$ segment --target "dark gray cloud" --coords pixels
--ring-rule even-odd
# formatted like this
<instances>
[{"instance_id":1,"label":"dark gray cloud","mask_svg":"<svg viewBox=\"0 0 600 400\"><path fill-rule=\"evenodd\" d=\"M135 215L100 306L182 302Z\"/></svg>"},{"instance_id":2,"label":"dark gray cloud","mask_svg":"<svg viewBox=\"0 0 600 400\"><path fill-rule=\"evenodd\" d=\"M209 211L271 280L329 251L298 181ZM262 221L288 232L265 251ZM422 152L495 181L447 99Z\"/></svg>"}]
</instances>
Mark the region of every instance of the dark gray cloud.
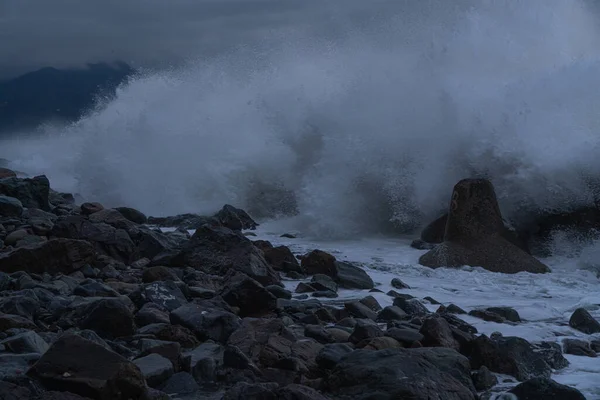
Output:
<instances>
[{"instance_id":1,"label":"dark gray cloud","mask_svg":"<svg viewBox=\"0 0 600 400\"><path fill-rule=\"evenodd\" d=\"M176 63L189 57L209 56L237 45L250 43L288 34L319 30L332 31L340 14L361 16L368 4L352 0L337 1L321 0L282 1L278 0L39 0L1 0L0 8L0 77L48 65L59 67L82 65L87 62L108 61L118 59L140 66L152 66L168 63Z\"/></svg>"}]
</instances>

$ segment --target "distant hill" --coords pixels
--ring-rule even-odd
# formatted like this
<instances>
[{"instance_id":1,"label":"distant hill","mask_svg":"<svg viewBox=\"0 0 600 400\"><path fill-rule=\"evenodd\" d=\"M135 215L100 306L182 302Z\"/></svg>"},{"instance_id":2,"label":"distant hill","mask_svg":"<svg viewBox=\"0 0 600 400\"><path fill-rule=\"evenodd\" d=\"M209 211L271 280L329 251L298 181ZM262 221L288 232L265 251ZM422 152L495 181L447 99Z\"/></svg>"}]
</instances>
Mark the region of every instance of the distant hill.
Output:
<instances>
[{"instance_id":1,"label":"distant hill","mask_svg":"<svg viewBox=\"0 0 600 400\"><path fill-rule=\"evenodd\" d=\"M0 134L15 131L33 128L46 121L74 121L78 119L93 106L98 95L105 96L113 96L117 87L136 71L124 63L118 63L113 66L105 63L88 64L87 68L77 69L60 70L50 67L37 70L7 81L0 81Z\"/></svg>"}]
</instances>

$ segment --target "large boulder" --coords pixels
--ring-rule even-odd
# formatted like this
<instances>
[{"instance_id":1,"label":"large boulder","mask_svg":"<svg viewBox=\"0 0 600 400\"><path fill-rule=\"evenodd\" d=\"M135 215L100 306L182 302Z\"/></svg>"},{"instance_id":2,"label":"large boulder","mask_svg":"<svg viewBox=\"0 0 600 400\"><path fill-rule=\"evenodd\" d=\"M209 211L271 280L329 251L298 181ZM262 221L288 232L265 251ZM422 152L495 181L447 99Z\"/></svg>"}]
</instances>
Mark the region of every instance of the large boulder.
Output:
<instances>
[{"instance_id":1,"label":"large boulder","mask_svg":"<svg viewBox=\"0 0 600 400\"><path fill-rule=\"evenodd\" d=\"M230 205L226 204L222 209L213 216L221 225L230 229L235 230L244 230L249 229L254 230L258 225L244 210L234 207Z\"/></svg>"},{"instance_id":2,"label":"large boulder","mask_svg":"<svg viewBox=\"0 0 600 400\"><path fill-rule=\"evenodd\" d=\"M31 368L27 374L40 380L50 390L67 391L97 400L140 400L145 398L147 391L144 379L138 367L121 356L93 342L76 335L66 334L59 338L41 358Z\"/></svg>"},{"instance_id":3,"label":"large boulder","mask_svg":"<svg viewBox=\"0 0 600 400\"><path fill-rule=\"evenodd\" d=\"M490 338L484 335L480 335L472 344L472 349L470 357L471 365L475 370L483 366L493 372L511 375L521 381L539 377L549 378L551 374L552 369L546 360L546 356L524 339L517 337L501 337L493 336Z\"/></svg>"},{"instance_id":4,"label":"large boulder","mask_svg":"<svg viewBox=\"0 0 600 400\"><path fill-rule=\"evenodd\" d=\"M588 311L583 308L579 308L574 311L569 321L569 325L573 328L578 330L584 333L589 334L600 333L600 323L592 317Z\"/></svg>"},{"instance_id":5,"label":"large boulder","mask_svg":"<svg viewBox=\"0 0 600 400\"><path fill-rule=\"evenodd\" d=\"M517 396L518 400L536 400L540 399L547 400L584 400L586 399L584 395L576 389L558 383L548 378L534 378L516 386L516 387L510 390L511 393Z\"/></svg>"},{"instance_id":6,"label":"large boulder","mask_svg":"<svg viewBox=\"0 0 600 400\"><path fill-rule=\"evenodd\" d=\"M224 300L231 306L238 307L240 311L240 316L244 317L249 316L254 317L261 316L273 311L277 308L277 298L258 282L244 274L240 273L236 273L232 278L227 281L221 294Z\"/></svg>"},{"instance_id":7,"label":"large boulder","mask_svg":"<svg viewBox=\"0 0 600 400\"><path fill-rule=\"evenodd\" d=\"M120 213L128 220L134 223L139 224L145 224L148 219L145 214L135 209L128 207L118 207L114 209Z\"/></svg>"},{"instance_id":8,"label":"large boulder","mask_svg":"<svg viewBox=\"0 0 600 400\"><path fill-rule=\"evenodd\" d=\"M69 274L79 269L85 265L93 261L95 257L94 247L90 243L81 240L61 239L55 239L44 242L27 245L18 248L7 252L0 253L0 271L10 273L18 271L41 274L46 272L51 274L62 273Z\"/></svg>"},{"instance_id":9,"label":"large boulder","mask_svg":"<svg viewBox=\"0 0 600 400\"><path fill-rule=\"evenodd\" d=\"M421 349L389 349L376 351L368 350L357 350L344 357L335 367L327 380L328 391L339 397L358 398L368 393L372 398L426 400L476 400L476 394L471 380L469 363L466 358L453 350L441 348L423 348Z\"/></svg>"},{"instance_id":10,"label":"large boulder","mask_svg":"<svg viewBox=\"0 0 600 400\"><path fill-rule=\"evenodd\" d=\"M58 219L51 232L52 236L64 238L83 240L89 241L95 245L96 250L117 260L122 261L128 264L138 259L139 257L136 247L129 235L124 229L118 229L104 222L94 223L86 218L79 216L69 216ZM100 214L101 211L92 215Z\"/></svg>"},{"instance_id":11,"label":"large boulder","mask_svg":"<svg viewBox=\"0 0 600 400\"><path fill-rule=\"evenodd\" d=\"M502 235L504 226L493 186L488 180L480 179L465 179L455 185L450 204L450 208L443 242L419 258L419 264L433 268L444 267L479 266L493 272L508 273L528 272L533 273L541 273L550 272L548 267L524 251L505 239Z\"/></svg>"},{"instance_id":12,"label":"large boulder","mask_svg":"<svg viewBox=\"0 0 600 400\"><path fill-rule=\"evenodd\" d=\"M229 271L237 271L242 272L264 285L280 284L280 276L264 258L262 252L248 239L240 233L224 227L214 227L207 225L202 225L195 233L176 258L175 263L187 265L206 273L223 276Z\"/></svg>"},{"instance_id":13,"label":"large boulder","mask_svg":"<svg viewBox=\"0 0 600 400\"><path fill-rule=\"evenodd\" d=\"M46 211L50 211L49 195L50 189L50 183L46 176L41 176L30 178L20 179L22 178L11 177L0 179L0 195L3 195L16 198L21 202L24 207L31 208L38 208Z\"/></svg>"},{"instance_id":14,"label":"large boulder","mask_svg":"<svg viewBox=\"0 0 600 400\"><path fill-rule=\"evenodd\" d=\"M90 329L102 336L110 339L134 335L135 331L134 315L124 302L119 299L107 298L90 304L86 309L85 315L80 324L81 329Z\"/></svg>"}]
</instances>

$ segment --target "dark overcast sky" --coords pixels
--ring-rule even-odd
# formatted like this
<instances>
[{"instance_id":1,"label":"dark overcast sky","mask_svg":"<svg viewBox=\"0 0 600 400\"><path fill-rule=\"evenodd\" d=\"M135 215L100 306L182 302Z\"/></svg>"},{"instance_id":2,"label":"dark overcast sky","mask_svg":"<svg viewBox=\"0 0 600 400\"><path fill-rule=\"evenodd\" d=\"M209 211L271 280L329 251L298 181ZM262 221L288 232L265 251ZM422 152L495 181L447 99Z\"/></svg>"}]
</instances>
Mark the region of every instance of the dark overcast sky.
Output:
<instances>
[{"instance_id":1,"label":"dark overcast sky","mask_svg":"<svg viewBox=\"0 0 600 400\"><path fill-rule=\"evenodd\" d=\"M362 16L374 3L389 4L389 0L376 0L372 2L357 0L157 0L0 0L0 77L46 66L62 67L80 65L87 62L122 60L137 66L152 66L163 63L175 63L189 56L211 55L236 45L288 34L321 34L325 36L335 30L335 20Z\"/></svg>"}]
</instances>

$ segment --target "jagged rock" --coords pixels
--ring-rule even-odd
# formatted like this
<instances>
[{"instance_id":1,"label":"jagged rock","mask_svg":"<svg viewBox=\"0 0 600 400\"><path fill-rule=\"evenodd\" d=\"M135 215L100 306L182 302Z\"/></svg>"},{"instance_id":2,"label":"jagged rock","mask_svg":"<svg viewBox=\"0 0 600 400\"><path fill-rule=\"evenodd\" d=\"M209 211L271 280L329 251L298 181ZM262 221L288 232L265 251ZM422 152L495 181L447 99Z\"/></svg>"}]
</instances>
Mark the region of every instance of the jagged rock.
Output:
<instances>
[{"instance_id":1,"label":"jagged rock","mask_svg":"<svg viewBox=\"0 0 600 400\"><path fill-rule=\"evenodd\" d=\"M287 299L291 299L293 294L289 291L277 285L270 285L266 287L265 287L271 294L277 298Z\"/></svg>"},{"instance_id":2,"label":"jagged rock","mask_svg":"<svg viewBox=\"0 0 600 400\"><path fill-rule=\"evenodd\" d=\"M117 229L105 223L94 223L87 219L81 216L66 216L58 219L53 228L51 235L56 237L83 240L94 243L96 250L117 260L129 264L139 258L135 245L126 231L122 229Z\"/></svg>"},{"instance_id":3,"label":"jagged rock","mask_svg":"<svg viewBox=\"0 0 600 400\"><path fill-rule=\"evenodd\" d=\"M66 239L54 239L46 242L28 245L6 252L0 253L0 271L10 273L18 271L41 274L45 272L52 274L62 273L69 274L79 269L85 265L93 261L95 257L94 247L85 241Z\"/></svg>"},{"instance_id":4,"label":"jagged rock","mask_svg":"<svg viewBox=\"0 0 600 400\"><path fill-rule=\"evenodd\" d=\"M139 224L145 224L148 220L146 216L141 212L135 209L128 207L118 207L114 209L116 210L128 220L134 223Z\"/></svg>"},{"instance_id":5,"label":"jagged rock","mask_svg":"<svg viewBox=\"0 0 600 400\"><path fill-rule=\"evenodd\" d=\"M417 342L421 342L424 338L424 336L416 330L411 329L395 328L390 328L385 331L385 336L393 338L397 341L402 344L406 347L410 347Z\"/></svg>"},{"instance_id":6,"label":"jagged rock","mask_svg":"<svg viewBox=\"0 0 600 400\"><path fill-rule=\"evenodd\" d=\"M129 336L135 334L135 328L134 317L130 309L126 306L124 302L119 299L108 298L91 303L85 310L84 317L79 326L83 329L90 329L97 333L102 337L115 338Z\"/></svg>"},{"instance_id":7,"label":"jagged rock","mask_svg":"<svg viewBox=\"0 0 600 400\"><path fill-rule=\"evenodd\" d=\"M186 235L181 238L175 235L181 235L177 232L163 233L143 226L138 226L133 229L129 229L128 232L131 238L134 242L138 250L140 256L145 258L152 259L161 254L168 254L178 251L182 244L189 239L186 231Z\"/></svg>"},{"instance_id":8,"label":"jagged rock","mask_svg":"<svg viewBox=\"0 0 600 400\"><path fill-rule=\"evenodd\" d=\"M32 331L27 331L10 337L0 342L3 345L9 350L14 353L22 354L23 353L37 353L42 354L50 348L47 343L36 333Z\"/></svg>"},{"instance_id":9,"label":"jagged rock","mask_svg":"<svg viewBox=\"0 0 600 400\"><path fill-rule=\"evenodd\" d=\"M381 337L385 334L378 326L373 324L358 323L354 329L348 340L350 343L357 344L362 341L366 339L372 339L377 337Z\"/></svg>"},{"instance_id":10,"label":"jagged rock","mask_svg":"<svg viewBox=\"0 0 600 400\"><path fill-rule=\"evenodd\" d=\"M82 204L81 204L80 208L81 210L81 214L87 216L98 212L104 210L104 208L102 204L95 202L87 202Z\"/></svg>"},{"instance_id":11,"label":"jagged rock","mask_svg":"<svg viewBox=\"0 0 600 400\"><path fill-rule=\"evenodd\" d=\"M201 340L211 339L225 344L231 335L240 325L239 317L229 312L197 304L186 304L171 312L170 319L173 324L178 324L189 329Z\"/></svg>"},{"instance_id":12,"label":"jagged rock","mask_svg":"<svg viewBox=\"0 0 600 400\"><path fill-rule=\"evenodd\" d=\"M393 278L391 282L392 287L393 287L397 289L410 289L410 286L401 281L399 278Z\"/></svg>"},{"instance_id":13,"label":"jagged rock","mask_svg":"<svg viewBox=\"0 0 600 400\"><path fill-rule=\"evenodd\" d=\"M158 281L142 285L138 290L130 294L129 296L136 305L140 308L147 303L154 303L167 310L172 311L187 303L187 299L178 286L174 281Z\"/></svg>"},{"instance_id":14,"label":"jagged rock","mask_svg":"<svg viewBox=\"0 0 600 400\"><path fill-rule=\"evenodd\" d=\"M368 307L358 301L351 301L344 304L345 309L353 316L359 318L364 318L373 320L377 320L377 313L372 310Z\"/></svg>"},{"instance_id":15,"label":"jagged rock","mask_svg":"<svg viewBox=\"0 0 600 400\"><path fill-rule=\"evenodd\" d=\"M450 326L446 320L437 316L424 319L420 332L423 336L423 339L419 341L426 347L445 347L454 349L458 351L460 350L460 345L454 337Z\"/></svg>"},{"instance_id":16,"label":"jagged rock","mask_svg":"<svg viewBox=\"0 0 600 400\"><path fill-rule=\"evenodd\" d=\"M370 276L361 268L349 263L336 261L335 265L337 272L335 280L341 288L350 289L373 289L375 285Z\"/></svg>"},{"instance_id":17,"label":"jagged rock","mask_svg":"<svg viewBox=\"0 0 600 400\"><path fill-rule=\"evenodd\" d=\"M23 212L23 206L21 202L16 198L2 195L0 195L0 216L5 217L20 217Z\"/></svg>"},{"instance_id":18,"label":"jagged rock","mask_svg":"<svg viewBox=\"0 0 600 400\"><path fill-rule=\"evenodd\" d=\"M600 322L594 319L588 311L582 308L578 308L572 315L569 321L569 325L573 328L578 330L584 333L589 334L600 333Z\"/></svg>"},{"instance_id":19,"label":"jagged rock","mask_svg":"<svg viewBox=\"0 0 600 400\"><path fill-rule=\"evenodd\" d=\"M409 315L400 308L396 306L387 306L378 314L377 321L388 321L401 320L407 318Z\"/></svg>"},{"instance_id":20,"label":"jagged rock","mask_svg":"<svg viewBox=\"0 0 600 400\"><path fill-rule=\"evenodd\" d=\"M302 258L301 265L304 271L309 275L322 274L334 278L338 277L337 276L336 258L330 254L320 250L313 250Z\"/></svg>"},{"instance_id":21,"label":"jagged rock","mask_svg":"<svg viewBox=\"0 0 600 400\"><path fill-rule=\"evenodd\" d=\"M183 229L195 229L198 227L208 223L212 223L216 226L218 225L218 221L214 220L214 218L203 216L196 214L191 214L182 214L174 216L162 217L148 217L147 223L153 225L164 227L175 227Z\"/></svg>"},{"instance_id":22,"label":"jagged rock","mask_svg":"<svg viewBox=\"0 0 600 400\"><path fill-rule=\"evenodd\" d=\"M490 322L502 323L506 322L505 318L500 315L496 313L485 310L471 310L468 314L475 317L479 318L485 321Z\"/></svg>"},{"instance_id":23,"label":"jagged rock","mask_svg":"<svg viewBox=\"0 0 600 400\"><path fill-rule=\"evenodd\" d=\"M19 315L16 315L0 313L0 332L4 332L10 329L19 328L26 329L37 330L38 328L32 321Z\"/></svg>"},{"instance_id":24,"label":"jagged rock","mask_svg":"<svg viewBox=\"0 0 600 400\"><path fill-rule=\"evenodd\" d=\"M338 287L331 277L321 274L316 274L311 278L310 286L319 291L326 291L337 292Z\"/></svg>"},{"instance_id":25,"label":"jagged rock","mask_svg":"<svg viewBox=\"0 0 600 400\"><path fill-rule=\"evenodd\" d=\"M535 351L534 347L524 339L516 337L499 337L493 336L491 339L484 335L480 335L473 343L473 347L471 355L471 364L473 368L479 368L484 365L493 372L511 375L520 381L524 381L536 377L550 377L552 370L541 354Z\"/></svg>"},{"instance_id":26,"label":"jagged rock","mask_svg":"<svg viewBox=\"0 0 600 400\"><path fill-rule=\"evenodd\" d=\"M316 291L316 288L309 284L308 283L300 282L297 286L295 290L295 293L311 293Z\"/></svg>"},{"instance_id":27,"label":"jagged rock","mask_svg":"<svg viewBox=\"0 0 600 400\"><path fill-rule=\"evenodd\" d=\"M598 353L600 352L600 340L592 340L591 343L591 348Z\"/></svg>"},{"instance_id":28,"label":"jagged rock","mask_svg":"<svg viewBox=\"0 0 600 400\"><path fill-rule=\"evenodd\" d=\"M318 354L316 358L316 362L321 368L328 369L333 369L343 358L345 356L351 353L354 349L350 345L342 343L335 343L333 344L328 344L323 347Z\"/></svg>"},{"instance_id":29,"label":"jagged rock","mask_svg":"<svg viewBox=\"0 0 600 400\"><path fill-rule=\"evenodd\" d=\"M489 389L496 385L498 381L497 377L488 370L484 365L477 370L472 373L472 377L475 388L478 392L484 391Z\"/></svg>"},{"instance_id":30,"label":"jagged rock","mask_svg":"<svg viewBox=\"0 0 600 400\"><path fill-rule=\"evenodd\" d=\"M196 347L199 343L199 342L195 335L189 329L179 325L173 325L166 323L156 323L147 325L139 329L138 334L150 334L160 340L180 343L181 347L187 349Z\"/></svg>"},{"instance_id":31,"label":"jagged rock","mask_svg":"<svg viewBox=\"0 0 600 400\"><path fill-rule=\"evenodd\" d=\"M41 236L45 236L49 235L52 230L54 226L53 222L50 219L34 218L27 221L31 226L32 231L37 235Z\"/></svg>"},{"instance_id":32,"label":"jagged rock","mask_svg":"<svg viewBox=\"0 0 600 400\"><path fill-rule=\"evenodd\" d=\"M152 354L136 359L132 362L139 368L149 387L155 388L170 378L174 373L173 365L170 360L158 354Z\"/></svg>"},{"instance_id":33,"label":"jagged rock","mask_svg":"<svg viewBox=\"0 0 600 400\"><path fill-rule=\"evenodd\" d=\"M418 263L433 268L444 267L479 266L493 272L510 273L526 272L535 273L541 273L550 272L548 267L524 251L508 241L502 235L504 227L493 186L489 181L482 179L465 179L456 184L453 191L447 223L443 242L420 258Z\"/></svg>"},{"instance_id":34,"label":"jagged rock","mask_svg":"<svg viewBox=\"0 0 600 400\"><path fill-rule=\"evenodd\" d=\"M401 297L396 297L394 300L393 305L398 307L411 316L424 316L430 313L425 306L421 302L416 299L405 299Z\"/></svg>"},{"instance_id":35,"label":"jagged rock","mask_svg":"<svg viewBox=\"0 0 600 400\"><path fill-rule=\"evenodd\" d=\"M449 304L451 305L447 306L445 311L449 313L456 314L466 314L466 311L459 307L453 304Z\"/></svg>"},{"instance_id":36,"label":"jagged rock","mask_svg":"<svg viewBox=\"0 0 600 400\"><path fill-rule=\"evenodd\" d=\"M149 283L157 281L167 281L169 280L178 282L179 278L175 272L171 269L167 267L163 266L153 266L145 269L142 274L142 281L145 283Z\"/></svg>"},{"instance_id":37,"label":"jagged rock","mask_svg":"<svg viewBox=\"0 0 600 400\"><path fill-rule=\"evenodd\" d=\"M230 270L242 272L264 285L280 284L279 274L266 262L261 251L253 245L251 241L238 232L222 227L211 227L203 224L195 233L176 259L180 264L188 265L206 273L223 276Z\"/></svg>"},{"instance_id":38,"label":"jagged rock","mask_svg":"<svg viewBox=\"0 0 600 400\"><path fill-rule=\"evenodd\" d=\"M597 357L596 352L591 348L590 343L582 340L572 339L564 339L563 343L565 354L570 354L580 356Z\"/></svg>"},{"instance_id":39,"label":"jagged rock","mask_svg":"<svg viewBox=\"0 0 600 400\"><path fill-rule=\"evenodd\" d=\"M50 211L49 197L50 187L50 183L46 176L41 175L33 178L27 178L23 179L14 177L4 178L0 179L0 194L18 199L25 208L37 208L46 211Z\"/></svg>"},{"instance_id":40,"label":"jagged rock","mask_svg":"<svg viewBox=\"0 0 600 400\"><path fill-rule=\"evenodd\" d=\"M346 396L357 397L367 393L373 398L409 398L417 400L442 399L453 400L474 400L476 396L471 380L468 359L449 349L437 348L425 349L389 349L376 351L368 350L357 350L344 357L336 366L327 380L328 391L339 397Z\"/></svg>"},{"instance_id":41,"label":"jagged rock","mask_svg":"<svg viewBox=\"0 0 600 400\"><path fill-rule=\"evenodd\" d=\"M300 273L304 273L297 259L293 254L288 247L284 246L272 247L260 247L264 254L265 260L272 266L274 270L286 273L293 272Z\"/></svg>"},{"instance_id":42,"label":"jagged rock","mask_svg":"<svg viewBox=\"0 0 600 400\"><path fill-rule=\"evenodd\" d=\"M164 392L170 395L180 395L192 393L199 391L200 387L195 380L192 375L186 372L179 372L170 377L160 389Z\"/></svg>"},{"instance_id":43,"label":"jagged rock","mask_svg":"<svg viewBox=\"0 0 600 400\"><path fill-rule=\"evenodd\" d=\"M257 281L244 274L238 273L231 278L227 282L224 289L221 294L224 300L231 306L239 307L241 317L252 316L261 316L273 311L277 308L277 299Z\"/></svg>"},{"instance_id":44,"label":"jagged rock","mask_svg":"<svg viewBox=\"0 0 600 400\"><path fill-rule=\"evenodd\" d=\"M551 368L558 370L567 367L569 364L568 360L564 357L562 351L561 347L558 343L552 342L542 342L533 344L535 352L541 355Z\"/></svg>"},{"instance_id":45,"label":"jagged rock","mask_svg":"<svg viewBox=\"0 0 600 400\"><path fill-rule=\"evenodd\" d=\"M230 205L226 204L222 209L213 216L221 225L232 230L242 230L249 229L254 230L258 225L244 210L234 207Z\"/></svg>"},{"instance_id":46,"label":"jagged rock","mask_svg":"<svg viewBox=\"0 0 600 400\"><path fill-rule=\"evenodd\" d=\"M154 303L145 303L135 315L135 321L136 325L141 327L152 324L159 323L170 323L169 315L168 311L159 305Z\"/></svg>"},{"instance_id":47,"label":"jagged rock","mask_svg":"<svg viewBox=\"0 0 600 400\"><path fill-rule=\"evenodd\" d=\"M382 336L383 337L378 337L367 340L365 345L363 349L378 350L400 348L404 347L398 341L390 337Z\"/></svg>"},{"instance_id":48,"label":"jagged rock","mask_svg":"<svg viewBox=\"0 0 600 400\"><path fill-rule=\"evenodd\" d=\"M40 304L36 296L15 295L7 298L0 298L0 312L6 314L19 315L33 321L39 312L40 308Z\"/></svg>"},{"instance_id":49,"label":"jagged rock","mask_svg":"<svg viewBox=\"0 0 600 400\"><path fill-rule=\"evenodd\" d=\"M88 297L118 297L119 293L112 288L106 285L96 281L92 280L86 280L79 285L73 290L73 294L77 296Z\"/></svg>"},{"instance_id":50,"label":"jagged rock","mask_svg":"<svg viewBox=\"0 0 600 400\"><path fill-rule=\"evenodd\" d=\"M32 399L32 393L28 388L11 383L10 382L0 381L0 399L7 400L28 400ZM0 177L2 177L2 168L0 168Z\"/></svg>"},{"instance_id":51,"label":"jagged rock","mask_svg":"<svg viewBox=\"0 0 600 400\"><path fill-rule=\"evenodd\" d=\"M548 378L534 378L518 385L509 392L517 396L518 400L536 400L540 399L547 400L586 400L585 396L576 389L558 383Z\"/></svg>"},{"instance_id":52,"label":"jagged rock","mask_svg":"<svg viewBox=\"0 0 600 400\"><path fill-rule=\"evenodd\" d=\"M229 337L228 344L238 347L241 351L252 359L256 363L260 362L265 366L270 366L275 362L285 356L291 355L291 341L282 336L285 328L282 321L277 319L268 319L244 318L241 324L235 332Z\"/></svg>"},{"instance_id":53,"label":"jagged rock","mask_svg":"<svg viewBox=\"0 0 600 400\"><path fill-rule=\"evenodd\" d=\"M97 344L76 335L62 335L27 373L38 379L48 388L63 391L67 391L100 400L114 400L143 399L146 392L144 379L140 371L135 365L116 353L112 352Z\"/></svg>"},{"instance_id":54,"label":"jagged rock","mask_svg":"<svg viewBox=\"0 0 600 400\"><path fill-rule=\"evenodd\" d=\"M138 347L141 352L140 357L146 356L150 354L158 354L168 359L172 364L175 372L179 371L181 366L181 344L177 342L173 342L150 339L140 339L138 343Z\"/></svg>"},{"instance_id":55,"label":"jagged rock","mask_svg":"<svg viewBox=\"0 0 600 400\"><path fill-rule=\"evenodd\" d=\"M194 378L199 382L213 382L216 378L216 371L219 366L223 365L224 347L218 344L207 342L197 347L190 352L185 354L183 360L184 368L191 373Z\"/></svg>"},{"instance_id":56,"label":"jagged rock","mask_svg":"<svg viewBox=\"0 0 600 400\"><path fill-rule=\"evenodd\" d=\"M359 302L365 305L375 312L379 312L383 309L379 303L373 296L369 295L359 300Z\"/></svg>"}]
</instances>

